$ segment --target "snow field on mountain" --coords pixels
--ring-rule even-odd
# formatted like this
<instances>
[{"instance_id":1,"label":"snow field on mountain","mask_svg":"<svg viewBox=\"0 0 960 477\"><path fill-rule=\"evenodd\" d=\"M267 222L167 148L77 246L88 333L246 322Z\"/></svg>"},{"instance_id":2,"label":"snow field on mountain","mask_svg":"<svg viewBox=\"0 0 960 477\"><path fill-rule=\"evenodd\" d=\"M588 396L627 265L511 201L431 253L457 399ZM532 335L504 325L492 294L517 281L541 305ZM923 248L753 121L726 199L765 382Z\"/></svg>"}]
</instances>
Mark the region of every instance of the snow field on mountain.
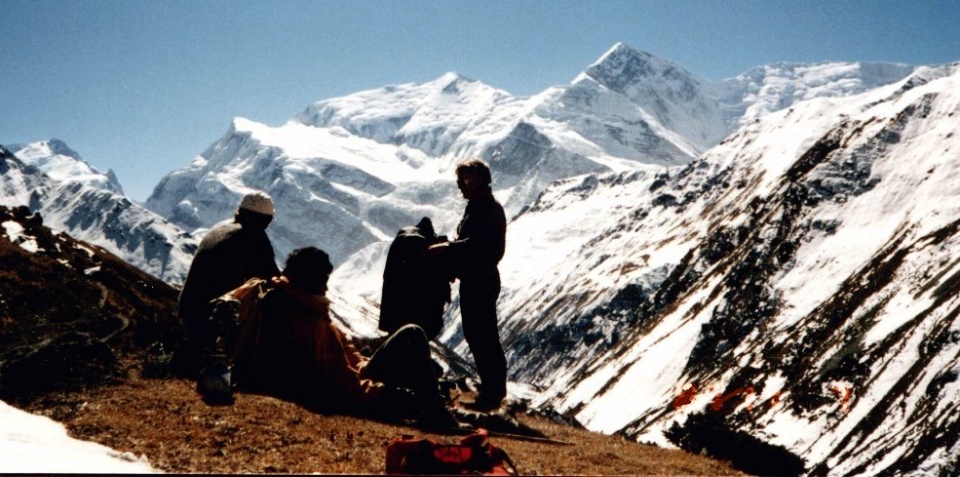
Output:
<instances>
[{"instance_id":1,"label":"snow field on mountain","mask_svg":"<svg viewBox=\"0 0 960 477\"><path fill-rule=\"evenodd\" d=\"M723 102L732 106L736 111L737 124L747 124L772 112L780 110L796 102L818 98L845 97L896 82L910 74L916 68L909 65L890 63L871 63L867 62L849 63L828 62L813 64L783 63L755 67L734 78L722 81L718 86L721 96L726 98ZM738 109L733 100L736 96L742 101Z\"/></svg>"},{"instance_id":2,"label":"snow field on mountain","mask_svg":"<svg viewBox=\"0 0 960 477\"><path fill-rule=\"evenodd\" d=\"M681 317L690 309L679 309L656 328L631 345L628 352L605 362L605 366L592 372L588 378L578 383L574 392L568 394L560 401L561 409L567 409L578 404L587 404L577 415L577 420L592 430L612 434L647 412L655 412L672 399L684 385L683 373L687 358L692 351L703 320L709 317L706 313L692 320L686 320ZM668 442L662 435L651 433L645 437L651 442L662 444ZM688 303L692 305L707 296L693 297ZM610 382L616 382L616 387L607 387ZM558 388L547 390L556 392Z\"/></svg>"},{"instance_id":3,"label":"snow field on mountain","mask_svg":"<svg viewBox=\"0 0 960 477\"><path fill-rule=\"evenodd\" d=\"M407 161L398 161L396 156L400 151L395 147L355 136L342 136L329 129L308 126L291 120L280 127L269 127L246 119L236 118L235 125L237 133L247 133L263 147L269 148L273 147L283 150L284 170L297 170L308 173L322 168L325 163L338 163L359 169L373 176L389 178L391 182L431 182L441 179L441 173L434 168L427 166L423 153L407 148L403 151L408 157ZM410 165L410 156L423 163L426 167L415 168ZM235 171L225 176L243 176Z\"/></svg>"},{"instance_id":4,"label":"snow field on mountain","mask_svg":"<svg viewBox=\"0 0 960 477\"><path fill-rule=\"evenodd\" d=\"M432 82L421 84L406 84L365 91L348 96L317 102L296 116L295 120L308 125L328 127L339 126L353 134L385 144L403 143L420 150L432 157L444 156L450 153L459 157L479 153L479 144L491 141L491 136L502 137L510 124L515 123L528 107L523 99L513 97L507 93L450 72Z\"/></svg>"},{"instance_id":5,"label":"snow field on mountain","mask_svg":"<svg viewBox=\"0 0 960 477\"><path fill-rule=\"evenodd\" d=\"M567 89L558 91L558 95L547 99L535 109L535 114L525 119L533 124L547 126L543 130L552 132L551 138L568 138L557 142L562 146L587 157L618 157L641 163L652 160L647 151L637 150L631 144L611 140L609 128L620 127L627 131L632 125L641 124L649 128L648 135L666 139L681 152L691 158L696 156L701 149L689 142L685 137L661 124L658 119L638 105L626 100L622 94L610 90L593 78L585 74L580 74ZM553 125L552 131L547 124Z\"/></svg>"},{"instance_id":6,"label":"snow field on mountain","mask_svg":"<svg viewBox=\"0 0 960 477\"><path fill-rule=\"evenodd\" d=\"M531 279L547 279L555 280L560 277L545 274L580 252L584 243L595 236L598 231L611 225L611 218L620 217L623 213L615 199L586 201L578 199L575 194L562 193L545 197L544 202L549 204L549 208L529 214L522 214L508 224L506 252L500 266L504 289L521 289L529 285ZM559 186L550 192L562 191L566 192L580 187L593 188L598 186L595 175L565 180L566 187ZM558 197L563 201L550 203L552 197Z\"/></svg>"},{"instance_id":7,"label":"snow field on mountain","mask_svg":"<svg viewBox=\"0 0 960 477\"><path fill-rule=\"evenodd\" d=\"M630 214L641 206L654 176L639 172L618 176L629 185L618 184L614 176L605 176L609 181L599 181L596 176L570 179L548 189L532 211L517 218L508 226L508 250L501 265L504 287L500 307L502 316L510 329L524 322L562 324L570 315L544 316L541 310L531 309L527 301L530 296L549 292L555 297L589 295L588 301L578 303L576 308L583 310L602 305L614 291L629 283L639 283L646 289L654 288L664 277L659 271L666 265L678 262L689 249L689 243L679 240L664 243L665 237L645 229L636 234L617 230ZM658 328L658 333L645 336L637 346L616 360L620 365L600 368L596 373L578 384L576 390L554 404L559 410L596 400L596 406L591 405L587 414L577 415L587 425L604 432L614 432L635 417L631 412L635 401L646 401L659 392L665 395L675 388L684 360L678 359L684 347L692 347L694 341L684 341L696 336L697 327L674 322L678 329ZM550 383L537 403L571 390L570 384L584 370L577 368L568 370L544 370ZM597 396L598 390L616 376L621 382L642 383L637 388ZM671 223L675 217L672 211L654 209L649 211L650 221ZM616 238L598 243L584 251L585 243L608 234ZM599 357L582 354L576 358L590 362ZM677 368L663 368L664 363L675 363ZM571 223L569 217L577 217L576 223ZM621 367L629 367L626 375ZM650 394L638 397L637 392Z\"/></svg>"},{"instance_id":8,"label":"snow field on mountain","mask_svg":"<svg viewBox=\"0 0 960 477\"><path fill-rule=\"evenodd\" d=\"M611 299L612 292L651 276L656 266L678 264L686 251L720 226L733 229L746 221L750 200L786 193L788 171L802 170L802 159L819 161L795 180L815 194L795 219L794 230L804 231L791 258L766 282L782 305L761 334L755 329L727 352L739 358L739 366L774 372L751 383L763 393L746 397L734 412L744 412L751 402L756 421L751 431L802 456L809 465L828 461L833 472L881 471L898 457L917 452L916 442L930 423L922 420L931 410L922 391L945 378L937 371L958 368L958 348L946 346L919 375L913 369L938 331L931 325L946 318L956 299L941 303L926 317L938 293L935 285L960 270L955 237L942 242L923 236L949 227L956 219L960 197L956 138L957 77L934 77L927 84L910 80L855 97L810 101L771 115L745 128L705 155L705 160L680 183L653 189L653 179L616 182L622 175L587 176L551 185L532 208L509 224L508 254L502 267L506 292L500 306L509 336L564 323ZM575 417L594 431L616 432L640 417L646 423L637 438L662 443L662 431L694 410L706 410L717 393L747 384L733 381L736 370L719 372L706 381L688 381L684 368L702 327L724 300L708 298L719 283L716 279L696 285L654 328L604 354L584 345L563 369L544 369L535 375L545 386L535 405L575 411ZM810 396L792 396L787 390L798 385L777 377L778 362L758 361L757 341L769 339L774 346L796 338L792 330L829 299L842 295L848 279L869 267L885 246L895 245L908 251L889 284L869 296L853 311L854 318L875 313L872 319L842 326L835 333L859 333L857 347L878 363L861 387L846 379L828 379ZM588 217L587 227L562 247L563 217ZM810 366L828 369L847 352L840 340ZM692 384L701 391L678 412L663 412L671 400ZM817 411L794 415L792 400L827 400ZM548 272L532 264L557 241L557 257ZM952 400L942 399L929 419L946 419ZM509 247L517 229L531 257ZM675 207L649 205L670 197L685 201L680 212ZM722 187L699 189L717 176L730 186ZM941 396L957 395L953 381L936 392ZM583 297L573 306L554 307L566 297ZM903 335L903 326L921 319L924 324ZM898 343L880 356L877 342ZM877 415L891 400L900 411ZM758 239L771 240L776 227L768 227ZM560 313L550 317L537 315L545 307ZM960 336L960 323L953 317L952 329ZM775 224L784 218L775 214L765 218ZM707 277L710 268L697 270Z\"/></svg>"},{"instance_id":9,"label":"snow field on mountain","mask_svg":"<svg viewBox=\"0 0 960 477\"><path fill-rule=\"evenodd\" d=\"M44 172L43 167L31 165L3 149L4 156L0 160L0 203L12 207L28 207L31 213L39 214L43 224L55 230L98 245L146 272L174 284L181 283L185 277L196 243L194 239L159 216L123 196L118 185L112 186L102 181L113 181L112 175L98 176L77 154L60 141L53 140L24 146L17 146L17 150L27 151L30 161L47 165L54 176L66 176L65 181L58 180ZM93 171L93 179L83 171ZM78 177L70 176L77 171L81 171Z\"/></svg>"},{"instance_id":10,"label":"snow field on mountain","mask_svg":"<svg viewBox=\"0 0 960 477\"><path fill-rule=\"evenodd\" d=\"M867 154L871 159L871 177L879 181L873 189L858 196L851 196L843 201L825 204L811 220L837 224L836 230L802 246L815 256L812 260L800 260L778 283L791 303L794 316L798 318L808 312L828 294L834 291L839 283L886 243L893 239L901 227L912 227L911 236L919 237L955 219L960 213L960 180L956 180L960 163L955 156L938 152L953 149L960 155L960 138L947 136L935 126L930 128L923 127L923 134L915 138L911 129L904 130L901 142L876 150L869 143ZM909 92L899 101L868 109L860 114L862 121L869 122L873 118L892 118L873 121L867 128L879 129L900 112L901 104L912 104L922 90ZM957 110L956 101L937 102L947 107L938 114L947 115ZM885 96L887 91L868 94L860 103L867 104ZM874 133L865 128L863 137L873 137ZM956 91L955 86L947 86L943 91ZM931 125L949 123L933 119ZM801 251L797 256L805 258L811 256ZM789 323L792 319L788 315L782 318ZM910 123L913 128L921 126L916 123ZM905 168L904 163L916 164Z\"/></svg>"},{"instance_id":11,"label":"snow field on mountain","mask_svg":"<svg viewBox=\"0 0 960 477\"><path fill-rule=\"evenodd\" d=\"M639 52L622 43L615 45L596 62L588 67L585 74L610 90L617 92L644 111L655 118L654 124L661 125L682 139L677 145L688 144L698 151L702 151L715 144L731 132L723 121L720 104L700 92L711 90L709 82L668 60L643 52Z\"/></svg>"},{"instance_id":12,"label":"snow field on mountain","mask_svg":"<svg viewBox=\"0 0 960 477\"><path fill-rule=\"evenodd\" d=\"M159 278L172 283L181 283L185 278L192 256L191 247L196 243L194 239L159 216L124 198L107 191L73 183L67 183L51 190L49 197L55 197L40 209L46 225L56 230L68 230L71 237L99 245L137 267Z\"/></svg>"},{"instance_id":13,"label":"snow field on mountain","mask_svg":"<svg viewBox=\"0 0 960 477\"><path fill-rule=\"evenodd\" d=\"M35 167L55 180L62 182L76 182L96 188L108 190L123 195L121 186L112 172L102 173L91 166L80 158L78 154L61 141L57 140L52 140L12 147L12 152L20 159L26 163Z\"/></svg>"}]
</instances>

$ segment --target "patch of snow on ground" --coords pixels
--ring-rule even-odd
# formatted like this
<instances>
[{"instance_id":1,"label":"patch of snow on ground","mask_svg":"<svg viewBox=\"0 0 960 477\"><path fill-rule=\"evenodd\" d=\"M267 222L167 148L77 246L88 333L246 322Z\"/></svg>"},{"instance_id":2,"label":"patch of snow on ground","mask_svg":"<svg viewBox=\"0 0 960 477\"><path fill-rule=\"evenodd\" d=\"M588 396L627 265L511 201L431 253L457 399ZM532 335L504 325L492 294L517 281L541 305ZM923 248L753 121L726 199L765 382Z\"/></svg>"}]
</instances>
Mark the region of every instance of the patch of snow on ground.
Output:
<instances>
[{"instance_id":1,"label":"patch of snow on ground","mask_svg":"<svg viewBox=\"0 0 960 477\"><path fill-rule=\"evenodd\" d=\"M11 242L16 243L25 250L31 253L35 253L40 249L34 238L27 236L23 234L24 229L18 222L12 221L7 221L2 223L4 229Z\"/></svg>"},{"instance_id":2,"label":"patch of snow on ground","mask_svg":"<svg viewBox=\"0 0 960 477\"><path fill-rule=\"evenodd\" d=\"M122 453L96 443L83 441L69 437L63 425L44 417L28 413L12 407L0 400L0 420L3 424L0 428L0 461L3 473L156 473L144 456L136 457L129 453Z\"/></svg>"}]
</instances>

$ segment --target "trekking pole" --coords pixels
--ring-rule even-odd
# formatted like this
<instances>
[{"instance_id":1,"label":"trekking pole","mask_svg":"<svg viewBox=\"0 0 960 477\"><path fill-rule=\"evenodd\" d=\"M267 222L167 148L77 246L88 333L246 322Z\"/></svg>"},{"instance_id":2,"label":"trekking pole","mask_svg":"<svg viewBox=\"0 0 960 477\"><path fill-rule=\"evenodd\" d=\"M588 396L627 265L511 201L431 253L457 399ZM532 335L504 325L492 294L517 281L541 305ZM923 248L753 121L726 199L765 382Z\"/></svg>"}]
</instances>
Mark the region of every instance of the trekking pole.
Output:
<instances>
[{"instance_id":1,"label":"trekking pole","mask_svg":"<svg viewBox=\"0 0 960 477\"><path fill-rule=\"evenodd\" d=\"M548 444L567 446L571 446L576 445L573 443L544 437L530 436L521 434L509 433L504 432L487 430L488 437L497 437L523 441L536 442ZM452 433L460 435L470 435L476 432L476 428L472 429L458 429L451 429Z\"/></svg>"}]
</instances>

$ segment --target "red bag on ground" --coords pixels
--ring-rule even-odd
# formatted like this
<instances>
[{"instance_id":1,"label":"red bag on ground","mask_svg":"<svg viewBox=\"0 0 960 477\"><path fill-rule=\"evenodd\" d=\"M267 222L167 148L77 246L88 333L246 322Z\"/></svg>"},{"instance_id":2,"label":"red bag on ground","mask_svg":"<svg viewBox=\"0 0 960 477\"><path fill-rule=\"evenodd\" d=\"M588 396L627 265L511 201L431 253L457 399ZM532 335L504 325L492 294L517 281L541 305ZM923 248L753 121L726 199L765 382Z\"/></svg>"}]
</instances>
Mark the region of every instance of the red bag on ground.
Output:
<instances>
[{"instance_id":1,"label":"red bag on ground","mask_svg":"<svg viewBox=\"0 0 960 477\"><path fill-rule=\"evenodd\" d=\"M475 433L461 439L460 444L439 444L426 439L414 439L410 436L403 436L388 445L386 453L386 474L392 475L401 474L413 474L426 475L447 474L517 475L515 467L505 451L487 442L488 432L483 429L478 429Z\"/></svg>"}]
</instances>

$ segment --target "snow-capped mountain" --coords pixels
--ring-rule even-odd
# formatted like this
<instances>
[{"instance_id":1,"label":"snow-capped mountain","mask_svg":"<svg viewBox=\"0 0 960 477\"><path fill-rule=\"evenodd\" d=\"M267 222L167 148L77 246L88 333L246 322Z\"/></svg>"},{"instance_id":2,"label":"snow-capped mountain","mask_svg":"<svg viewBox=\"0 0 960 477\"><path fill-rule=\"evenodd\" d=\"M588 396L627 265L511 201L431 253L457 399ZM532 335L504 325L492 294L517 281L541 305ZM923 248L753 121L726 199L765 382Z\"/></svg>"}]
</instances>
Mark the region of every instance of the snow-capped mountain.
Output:
<instances>
[{"instance_id":1,"label":"snow-capped mountain","mask_svg":"<svg viewBox=\"0 0 960 477\"><path fill-rule=\"evenodd\" d=\"M402 160L403 155L420 156L409 151L346 134L340 129L322 129L291 122L279 128L272 128L238 118L227 133L189 166L165 177L146 203L149 207L185 227L207 227L232 216L242 196L250 190L262 190L270 194L276 202L275 220L267 230L280 259L299 246L316 245L326 250L335 262L341 262L351 254L372 243L387 240L386 232L415 222L423 215L453 221L453 211L445 216L435 203L436 198L450 197L455 186L430 165L417 168Z\"/></svg>"},{"instance_id":2,"label":"snow-capped mountain","mask_svg":"<svg viewBox=\"0 0 960 477\"><path fill-rule=\"evenodd\" d=\"M692 164L655 173L643 171L585 176L558 183L509 224L507 254L502 265L501 325L513 379L538 385L545 391L534 405L567 414L592 429L724 455L761 474L859 475L956 472L960 423L960 296L958 258L960 254L960 136L960 65L920 69L904 80L854 96L821 98L797 103L751 122ZM456 345L457 334L447 330L448 344Z\"/></svg>"},{"instance_id":3,"label":"snow-capped mountain","mask_svg":"<svg viewBox=\"0 0 960 477\"><path fill-rule=\"evenodd\" d=\"M119 195L124 195L122 187L112 170L102 173L82 159L79 154L58 138L52 140L20 145L8 145L9 151L26 164L35 167L53 179L62 182L74 182L109 191Z\"/></svg>"},{"instance_id":4,"label":"snow-capped mountain","mask_svg":"<svg viewBox=\"0 0 960 477\"><path fill-rule=\"evenodd\" d=\"M570 83L524 99L452 72L427 83L396 85L317 102L276 128L237 117L224 135L187 166L163 178L146 205L186 230L199 232L232 215L242 195L253 189L269 192L277 203L277 217L268 229L280 260L294 248L313 244L327 250L338 266L333 283L368 315L377 301L386 248L398 229L429 215L440 233L451 235L465 205L453 182L453 165L470 155L486 159L493 167L495 192L510 216L500 312L512 379L543 389L533 406L560 412L595 430L737 458L738 452L780 463L752 468L758 474L847 474L945 472L957 468L958 395L958 324L955 311L955 212L960 203L954 173L957 166L957 66L922 67L882 63L777 64L754 68L735 78L712 83L668 61L618 43ZM3 175L4 194L31 199L31 174ZM466 356L455 301L442 340ZM356 333L373 332L366 321Z\"/></svg>"},{"instance_id":5,"label":"snow-capped mountain","mask_svg":"<svg viewBox=\"0 0 960 477\"><path fill-rule=\"evenodd\" d=\"M0 146L0 204L12 207L26 206L33 212L39 212L45 224L55 230L103 247L133 265L170 283L183 283L197 243L195 239L160 216L124 197L112 173L102 174L91 167L61 141L51 140L16 147L29 159L29 164Z\"/></svg>"},{"instance_id":6,"label":"snow-capped mountain","mask_svg":"<svg viewBox=\"0 0 960 477\"><path fill-rule=\"evenodd\" d=\"M634 116L617 114L613 116L631 125L637 122L646 122L652 127L659 125L676 136L677 146L686 146L694 156L719 142L730 133L723 121L719 103L710 95L711 87L709 82L691 73L674 63L647 53L633 49L623 44L617 44L573 82L574 86L590 85L585 89L615 93L614 101L624 102L632 106ZM644 119L643 115L649 115L653 120ZM614 130L609 130L610 135L614 134Z\"/></svg>"},{"instance_id":7,"label":"snow-capped mountain","mask_svg":"<svg viewBox=\"0 0 960 477\"><path fill-rule=\"evenodd\" d=\"M819 72L799 74L800 65L779 68L793 73L749 74L715 85L664 59L618 43L570 83L530 97L518 97L453 72L428 83L389 86L311 104L281 127L271 127L241 118L235 119L226 133L186 167L166 175L147 201L147 206L187 230L199 232L231 216L241 196L254 188L271 194L278 204L277 218L269 230L280 258L299 246L316 245L328 251L337 265L369 246L363 257L382 256L383 244L401 228L429 215L442 232L451 234L463 205L452 179L454 164L470 155L488 160L494 172L496 194L511 215L518 213L554 181L585 174L643 169L655 172L664 166L688 164L740 125L739 118L729 118L732 111L756 116L816 96L840 96L898 79L892 71L907 75L910 68L834 64L808 67ZM788 95L770 84L792 83L792 90L809 93Z\"/></svg>"},{"instance_id":8,"label":"snow-capped mountain","mask_svg":"<svg viewBox=\"0 0 960 477\"><path fill-rule=\"evenodd\" d=\"M511 215L530 203L551 181L584 174L687 163L726 134L718 103L710 97L706 83L674 64L619 44L568 86L552 88L530 98L520 98L451 72L429 83L391 86L315 103L278 128L237 118L225 135L185 168L169 174L155 189L146 205L187 229L205 228L230 215L240 197L252 188L270 192L280 206L270 232L280 255L307 243L327 249L337 264L370 244L383 244L400 227L415 223L422 215L430 216L442 231L450 233L463 206L453 182L453 165L467 156L485 158L494 170L496 192Z\"/></svg>"},{"instance_id":9,"label":"snow-capped mountain","mask_svg":"<svg viewBox=\"0 0 960 477\"><path fill-rule=\"evenodd\" d=\"M724 119L731 131L772 112L787 108L795 103L821 97L843 97L857 94L902 80L915 70L915 66L893 63L863 62L824 62L812 64L783 62L775 64L755 67L733 78L721 81L716 86L715 94L723 107Z\"/></svg>"}]
</instances>

